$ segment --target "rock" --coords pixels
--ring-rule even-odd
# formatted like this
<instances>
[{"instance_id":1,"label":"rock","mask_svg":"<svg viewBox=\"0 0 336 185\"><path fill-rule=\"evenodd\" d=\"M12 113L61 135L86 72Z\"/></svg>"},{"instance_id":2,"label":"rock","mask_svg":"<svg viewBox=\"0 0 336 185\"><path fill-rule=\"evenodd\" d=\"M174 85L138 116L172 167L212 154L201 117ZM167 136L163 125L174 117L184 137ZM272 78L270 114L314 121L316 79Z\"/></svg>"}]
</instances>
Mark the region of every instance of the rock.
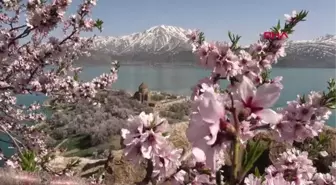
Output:
<instances>
[{"instance_id":1,"label":"rock","mask_svg":"<svg viewBox=\"0 0 336 185\"><path fill-rule=\"evenodd\" d=\"M93 174L95 173L104 167L105 163L107 162L106 159L102 159L96 160L87 158L77 157L65 157L60 155L56 155L54 159L53 159L48 163L47 164L48 168L56 172L60 171L66 168L68 164L74 161L79 160L79 162L77 166L71 169L74 171L76 175L81 176L91 176L88 174Z\"/></svg>"},{"instance_id":2,"label":"rock","mask_svg":"<svg viewBox=\"0 0 336 185\"><path fill-rule=\"evenodd\" d=\"M149 101L148 106L153 107L157 106L156 105L156 103L154 102L150 102Z\"/></svg>"}]
</instances>

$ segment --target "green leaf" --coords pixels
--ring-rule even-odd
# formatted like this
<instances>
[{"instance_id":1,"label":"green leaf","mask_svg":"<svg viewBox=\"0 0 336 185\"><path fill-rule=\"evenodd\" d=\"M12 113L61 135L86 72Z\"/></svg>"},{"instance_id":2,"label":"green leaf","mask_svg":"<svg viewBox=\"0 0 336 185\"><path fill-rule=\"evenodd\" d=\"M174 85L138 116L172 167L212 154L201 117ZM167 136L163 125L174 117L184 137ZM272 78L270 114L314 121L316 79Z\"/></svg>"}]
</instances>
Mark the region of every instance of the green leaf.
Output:
<instances>
[{"instance_id":1,"label":"green leaf","mask_svg":"<svg viewBox=\"0 0 336 185\"><path fill-rule=\"evenodd\" d=\"M198 37L198 42L200 45L205 41L205 37L203 32L200 32L198 36L199 38Z\"/></svg>"},{"instance_id":2,"label":"green leaf","mask_svg":"<svg viewBox=\"0 0 336 185\"><path fill-rule=\"evenodd\" d=\"M299 100L301 104L302 104L306 103L305 94L301 95L303 96L300 96Z\"/></svg>"},{"instance_id":3,"label":"green leaf","mask_svg":"<svg viewBox=\"0 0 336 185\"><path fill-rule=\"evenodd\" d=\"M261 75L262 79L262 83L265 83L269 81L270 80L271 70L266 70L262 72Z\"/></svg>"},{"instance_id":4,"label":"green leaf","mask_svg":"<svg viewBox=\"0 0 336 185\"><path fill-rule=\"evenodd\" d=\"M240 48L238 45L239 39L240 41L241 36L233 34L229 31L228 34L228 36L231 42L232 43L231 48L232 49L236 50Z\"/></svg>"},{"instance_id":5,"label":"green leaf","mask_svg":"<svg viewBox=\"0 0 336 185\"><path fill-rule=\"evenodd\" d=\"M255 163L260 157L263 153L269 146L269 142L267 141L258 140L256 141L249 141L247 145L246 149L244 152L244 156L242 166L243 172L243 176L244 176L251 170Z\"/></svg>"},{"instance_id":6,"label":"green leaf","mask_svg":"<svg viewBox=\"0 0 336 185\"><path fill-rule=\"evenodd\" d=\"M280 30L281 28L281 24L279 19L278 22L276 29L277 27L277 30Z\"/></svg>"},{"instance_id":7,"label":"green leaf","mask_svg":"<svg viewBox=\"0 0 336 185\"><path fill-rule=\"evenodd\" d=\"M261 178L261 175L258 168L256 167L255 166L254 175L259 178L260 176Z\"/></svg>"},{"instance_id":8,"label":"green leaf","mask_svg":"<svg viewBox=\"0 0 336 185\"><path fill-rule=\"evenodd\" d=\"M102 32L102 29L103 21L99 19L97 19L95 23L95 27L101 32Z\"/></svg>"},{"instance_id":9,"label":"green leaf","mask_svg":"<svg viewBox=\"0 0 336 185\"><path fill-rule=\"evenodd\" d=\"M79 81L79 77L78 73L75 73L74 75L74 79L75 81Z\"/></svg>"},{"instance_id":10,"label":"green leaf","mask_svg":"<svg viewBox=\"0 0 336 185\"><path fill-rule=\"evenodd\" d=\"M165 132L161 134L163 135L161 136L165 137L169 135L169 132Z\"/></svg>"},{"instance_id":11,"label":"green leaf","mask_svg":"<svg viewBox=\"0 0 336 185\"><path fill-rule=\"evenodd\" d=\"M336 107L336 90L335 79L330 79L328 82L328 88L327 86L328 92L326 93L327 92L323 92L323 97L321 102L321 106L324 106L330 109L335 109Z\"/></svg>"},{"instance_id":12,"label":"green leaf","mask_svg":"<svg viewBox=\"0 0 336 185\"><path fill-rule=\"evenodd\" d=\"M30 151L24 151L20 157L20 162L21 168L25 171L33 172L37 170L37 165L35 159L36 156L35 156L34 152Z\"/></svg>"},{"instance_id":13,"label":"green leaf","mask_svg":"<svg viewBox=\"0 0 336 185\"><path fill-rule=\"evenodd\" d=\"M300 22L305 21L306 16L308 15L308 11L303 10L299 12L296 16L294 20L295 21L290 22L289 24L287 21L282 29L279 28L279 22L278 20L278 25L276 27L280 29L277 29L282 31L280 32L286 32L287 34L291 34L295 31L294 30L293 28Z\"/></svg>"}]
</instances>

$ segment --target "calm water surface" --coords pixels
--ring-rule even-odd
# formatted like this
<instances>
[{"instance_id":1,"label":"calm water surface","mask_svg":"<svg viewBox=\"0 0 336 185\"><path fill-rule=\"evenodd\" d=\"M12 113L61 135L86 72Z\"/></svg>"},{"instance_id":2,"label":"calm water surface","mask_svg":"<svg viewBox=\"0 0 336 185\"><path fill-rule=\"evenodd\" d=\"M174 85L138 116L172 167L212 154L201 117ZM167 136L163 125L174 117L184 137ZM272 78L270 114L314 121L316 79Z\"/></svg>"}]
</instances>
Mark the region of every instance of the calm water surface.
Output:
<instances>
[{"instance_id":1,"label":"calm water surface","mask_svg":"<svg viewBox=\"0 0 336 185\"><path fill-rule=\"evenodd\" d=\"M190 67L161 67L139 66L121 66L118 74L118 81L111 87L115 89L122 89L133 92L137 90L138 86L143 82L147 84L151 90L168 92L183 95L190 95L191 91L190 88L200 79L209 75L209 71L198 68ZM335 69L321 69L275 68L272 72L272 76L283 76L283 80L284 88L280 97L275 107L285 106L287 101L295 99L298 94L308 94L311 90L318 91L326 90L328 79L335 78ZM80 78L85 81L89 80L103 73L109 73L109 66L91 66L89 67L84 67ZM20 104L29 104L37 100L42 101L46 98L43 97L29 96L19 96L18 99ZM328 123L330 125L336 127L335 111Z\"/></svg>"},{"instance_id":2,"label":"calm water surface","mask_svg":"<svg viewBox=\"0 0 336 185\"><path fill-rule=\"evenodd\" d=\"M119 78L117 82L113 84L113 88L118 89L122 89L133 92L137 90L137 88L141 82L145 82L151 90L162 91L184 95L190 95L191 92L190 87L196 83L200 79L209 75L209 72L198 68L189 67L161 67L163 68L144 66L121 66L119 73ZM326 90L327 82L329 78L335 78L335 69L303 69L277 68L272 70L272 76L284 76L283 80L284 88L280 98L275 106L276 107L285 106L287 101L295 99L297 94L307 94L310 90L319 91ZM84 67L80 78L85 81L89 80L105 72L105 73L109 72L109 66L97 66L95 67L92 66L88 67ZM18 96L18 104L29 104L35 101L41 101L45 100L45 97L39 96L40 97L32 96ZM335 118L335 111L328 123L331 126L336 127ZM6 144L0 141L0 148L2 148L6 154L13 153L5 148Z\"/></svg>"},{"instance_id":3,"label":"calm water surface","mask_svg":"<svg viewBox=\"0 0 336 185\"><path fill-rule=\"evenodd\" d=\"M198 68L186 67L160 67L138 66L121 66L119 73L118 80L112 87L116 89L124 89L132 92L136 91L141 82L145 82L151 90L162 91L184 95L190 95L191 91L190 88L200 79L209 75L209 71ZM283 76L283 80L284 88L280 97L275 107L285 106L287 101L296 99L297 94L308 94L311 90L318 91L326 90L327 82L330 78L335 78L335 69L325 69L285 68L276 68L272 70L272 76ZM83 69L81 79L85 80L89 80L97 76L103 72L108 72L109 68L106 66L98 66L94 67L90 66ZM335 118L335 113L334 113L328 124L332 126L336 127Z\"/></svg>"}]
</instances>

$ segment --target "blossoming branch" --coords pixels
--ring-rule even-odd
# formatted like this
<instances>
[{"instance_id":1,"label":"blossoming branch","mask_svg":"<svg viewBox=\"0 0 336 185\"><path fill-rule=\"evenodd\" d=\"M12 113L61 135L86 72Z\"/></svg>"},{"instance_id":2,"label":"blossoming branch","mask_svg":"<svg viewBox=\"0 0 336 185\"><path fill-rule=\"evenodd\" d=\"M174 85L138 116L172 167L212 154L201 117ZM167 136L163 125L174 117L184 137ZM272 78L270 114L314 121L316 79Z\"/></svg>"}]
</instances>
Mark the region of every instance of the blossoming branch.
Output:
<instances>
[{"instance_id":1,"label":"blossoming branch","mask_svg":"<svg viewBox=\"0 0 336 185\"><path fill-rule=\"evenodd\" d=\"M203 33L198 31L190 31L187 36L192 40L193 51L200 59L200 66L212 70L211 76L200 80L193 88L192 101L192 111L188 128L186 134L193 147L191 153L172 148L167 139L166 121L155 115L142 113L138 116L130 119L129 127L122 130L125 148L125 156L136 165L147 163L147 176L142 182L181 184L229 184L233 185L242 184L254 185L269 184L277 185L292 184L315 184L332 183L335 179L335 174L319 174L306 153L292 149L282 154L273 165L267 168L263 177L253 174L248 174L264 149L258 143L248 148L249 141L261 132L271 133L275 140L291 144L295 141L301 142L308 138L312 138L318 135L331 114L330 110L335 104L335 83L332 79L329 83L329 92L312 92L306 96L299 96L297 100L288 102L288 106L276 111L272 109L279 97L283 88L282 77L268 78L273 64L277 63L278 59L286 55L284 47L287 37L265 37L262 33L259 41L248 48L241 48L238 43L241 37L228 32L231 43L219 42L206 42ZM293 28L300 22L304 21L309 12L303 11L298 13L294 11L291 16L287 15L285 24L282 28L280 22L270 30L277 35L293 34ZM229 80L229 85L223 89L219 85L220 80ZM222 172L222 168L227 161L231 161L230 170ZM223 179L222 173L230 173L229 178ZM253 151L251 155L246 152L251 147ZM335 169L334 162L331 169Z\"/></svg>"}]
</instances>

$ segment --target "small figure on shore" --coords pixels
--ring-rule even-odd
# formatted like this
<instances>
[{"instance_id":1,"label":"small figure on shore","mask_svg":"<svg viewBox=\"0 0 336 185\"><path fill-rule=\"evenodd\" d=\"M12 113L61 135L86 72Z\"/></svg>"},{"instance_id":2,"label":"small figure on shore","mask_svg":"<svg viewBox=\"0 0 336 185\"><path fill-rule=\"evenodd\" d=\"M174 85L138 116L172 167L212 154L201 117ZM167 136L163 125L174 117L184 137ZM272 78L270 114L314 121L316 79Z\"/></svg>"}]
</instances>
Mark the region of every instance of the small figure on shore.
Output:
<instances>
[{"instance_id":1,"label":"small figure on shore","mask_svg":"<svg viewBox=\"0 0 336 185\"><path fill-rule=\"evenodd\" d=\"M145 83L142 82L138 88L138 91L134 93L133 97L142 103L145 101L147 101L148 102L150 98L150 93L148 87Z\"/></svg>"}]
</instances>

